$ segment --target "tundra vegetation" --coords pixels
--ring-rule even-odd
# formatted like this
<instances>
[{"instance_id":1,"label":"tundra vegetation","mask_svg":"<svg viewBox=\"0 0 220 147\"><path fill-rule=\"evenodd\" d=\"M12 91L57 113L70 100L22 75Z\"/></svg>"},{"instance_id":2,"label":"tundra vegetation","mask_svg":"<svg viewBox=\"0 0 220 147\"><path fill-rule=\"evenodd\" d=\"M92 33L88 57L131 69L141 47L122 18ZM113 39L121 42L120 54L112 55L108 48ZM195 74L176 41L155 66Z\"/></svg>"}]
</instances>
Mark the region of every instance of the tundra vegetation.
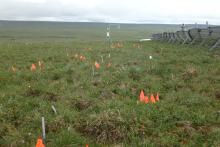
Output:
<instances>
[{"instance_id":1,"label":"tundra vegetation","mask_svg":"<svg viewBox=\"0 0 220 147\"><path fill-rule=\"evenodd\" d=\"M38 137L41 136L41 117L45 116L46 126L46 145L51 147L58 146L84 146L88 144L92 146L188 146L220 146L220 140L220 53L219 49L210 53L207 48L199 46L161 43L154 41L139 43L138 39L149 37L152 32L168 29L177 29L177 26L155 25L121 25L121 29L112 28L112 40L110 47L106 39L105 24L94 24L31 22L1 22L0 31L0 146L34 146ZM139 102L139 95L142 88L147 96L159 93L160 101L154 104L150 103L146 104ZM36 64L36 69L32 71L30 69L32 64ZM94 63L99 63L100 68L96 69ZM56 110L56 115L53 110L52 105ZM82 61L79 56L85 57ZM39 61L42 62L39 68Z\"/></svg>"}]
</instances>

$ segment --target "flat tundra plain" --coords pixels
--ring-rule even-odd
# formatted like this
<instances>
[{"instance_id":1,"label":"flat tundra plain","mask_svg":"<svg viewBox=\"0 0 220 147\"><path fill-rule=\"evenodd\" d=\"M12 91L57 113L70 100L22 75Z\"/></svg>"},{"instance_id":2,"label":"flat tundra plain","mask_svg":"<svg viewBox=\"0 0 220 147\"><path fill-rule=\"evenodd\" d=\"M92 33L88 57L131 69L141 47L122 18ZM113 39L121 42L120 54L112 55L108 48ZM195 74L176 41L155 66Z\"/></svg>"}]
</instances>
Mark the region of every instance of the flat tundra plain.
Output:
<instances>
[{"instance_id":1,"label":"flat tundra plain","mask_svg":"<svg viewBox=\"0 0 220 147\"><path fill-rule=\"evenodd\" d=\"M110 44L106 38L106 24L82 23L17 22L0 22L0 125L0 146L35 146L38 137L42 135L41 124L41 117L45 117L46 133L45 146L86 146L125 146L220 146L220 53L218 49L210 53L206 47L163 43L153 41L139 42L138 39L149 38L151 33L168 29L176 30L179 26L165 25L121 25L120 29L113 26L111 30L112 40ZM147 97L159 93L159 100L155 103L144 103L139 101L139 96L142 89Z\"/></svg>"}]
</instances>

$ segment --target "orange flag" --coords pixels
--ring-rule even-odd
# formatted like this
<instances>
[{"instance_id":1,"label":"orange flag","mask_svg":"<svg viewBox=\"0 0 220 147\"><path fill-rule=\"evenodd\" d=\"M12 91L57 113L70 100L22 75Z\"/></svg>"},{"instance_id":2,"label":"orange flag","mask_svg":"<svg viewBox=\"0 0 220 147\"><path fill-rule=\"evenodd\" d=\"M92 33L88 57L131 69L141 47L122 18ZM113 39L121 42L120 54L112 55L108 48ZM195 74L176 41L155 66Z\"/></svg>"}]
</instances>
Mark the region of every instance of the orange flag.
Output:
<instances>
[{"instance_id":1,"label":"orange flag","mask_svg":"<svg viewBox=\"0 0 220 147\"><path fill-rule=\"evenodd\" d=\"M99 63L95 61L95 65L96 69L99 69L100 68L100 64Z\"/></svg>"},{"instance_id":2,"label":"orange flag","mask_svg":"<svg viewBox=\"0 0 220 147\"><path fill-rule=\"evenodd\" d=\"M36 145L36 147L45 147L44 143L43 145L43 140L40 138L38 138Z\"/></svg>"},{"instance_id":3,"label":"orange flag","mask_svg":"<svg viewBox=\"0 0 220 147\"><path fill-rule=\"evenodd\" d=\"M89 147L88 143L87 145L86 143L86 147Z\"/></svg>"},{"instance_id":4,"label":"orange flag","mask_svg":"<svg viewBox=\"0 0 220 147\"><path fill-rule=\"evenodd\" d=\"M32 72L36 70L36 65L34 64L32 64L31 69Z\"/></svg>"},{"instance_id":5,"label":"orange flag","mask_svg":"<svg viewBox=\"0 0 220 147\"><path fill-rule=\"evenodd\" d=\"M155 100L156 98L156 101L159 101L159 94L157 93Z\"/></svg>"},{"instance_id":6,"label":"orange flag","mask_svg":"<svg viewBox=\"0 0 220 147\"><path fill-rule=\"evenodd\" d=\"M152 103L156 103L155 99L153 94L152 93L150 99Z\"/></svg>"},{"instance_id":7,"label":"orange flag","mask_svg":"<svg viewBox=\"0 0 220 147\"><path fill-rule=\"evenodd\" d=\"M144 92L145 91L141 90L139 98L140 102L144 102L145 99Z\"/></svg>"},{"instance_id":8,"label":"orange flag","mask_svg":"<svg viewBox=\"0 0 220 147\"><path fill-rule=\"evenodd\" d=\"M84 61L86 58L85 57L81 55L80 58L81 61Z\"/></svg>"},{"instance_id":9,"label":"orange flag","mask_svg":"<svg viewBox=\"0 0 220 147\"><path fill-rule=\"evenodd\" d=\"M144 100L144 102L146 105L149 101L148 96L146 96Z\"/></svg>"}]
</instances>

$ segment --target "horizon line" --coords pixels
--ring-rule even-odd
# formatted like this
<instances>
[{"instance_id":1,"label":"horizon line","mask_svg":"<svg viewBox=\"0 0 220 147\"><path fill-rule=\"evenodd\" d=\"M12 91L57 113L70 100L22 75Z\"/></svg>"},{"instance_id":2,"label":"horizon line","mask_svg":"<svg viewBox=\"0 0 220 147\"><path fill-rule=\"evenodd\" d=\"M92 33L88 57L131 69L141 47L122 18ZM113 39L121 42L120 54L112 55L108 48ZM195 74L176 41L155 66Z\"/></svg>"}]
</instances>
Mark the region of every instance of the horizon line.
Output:
<instances>
[{"instance_id":1,"label":"horizon line","mask_svg":"<svg viewBox=\"0 0 220 147\"><path fill-rule=\"evenodd\" d=\"M155 25L155 24L158 25L183 25L181 24L190 25L196 25L194 24L201 25L205 25L207 24L197 23L172 23L160 22L162 23L158 22L160 23L152 22L112 22L96 21L71 21L55 20L24 20L12 19L14 20L10 19L0 19L0 21L9 21L14 22L12 21L17 22L50 22L54 23L52 22L67 23L95 23L110 24L135 24L139 25L138 24L142 25L146 24L147 26L147 24L152 25L150 24ZM214 25L210 24L212 26L216 26L216 25L219 26L216 24Z\"/></svg>"}]
</instances>

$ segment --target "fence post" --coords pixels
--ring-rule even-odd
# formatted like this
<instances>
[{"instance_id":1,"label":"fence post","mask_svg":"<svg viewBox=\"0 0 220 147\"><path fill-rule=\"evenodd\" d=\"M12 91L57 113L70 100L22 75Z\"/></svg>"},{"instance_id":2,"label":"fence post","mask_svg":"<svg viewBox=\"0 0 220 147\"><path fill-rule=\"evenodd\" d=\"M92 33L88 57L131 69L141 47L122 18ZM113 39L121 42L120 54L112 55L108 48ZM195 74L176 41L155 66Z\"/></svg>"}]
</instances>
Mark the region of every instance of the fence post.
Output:
<instances>
[{"instance_id":1,"label":"fence post","mask_svg":"<svg viewBox=\"0 0 220 147\"><path fill-rule=\"evenodd\" d=\"M186 42L191 42L192 40L191 35L190 37L189 31L184 31L184 33L186 37L186 39L184 43L182 44L188 43Z\"/></svg>"},{"instance_id":2,"label":"fence post","mask_svg":"<svg viewBox=\"0 0 220 147\"><path fill-rule=\"evenodd\" d=\"M211 51L218 47L220 44L220 37L216 42L209 50Z\"/></svg>"},{"instance_id":3,"label":"fence post","mask_svg":"<svg viewBox=\"0 0 220 147\"><path fill-rule=\"evenodd\" d=\"M205 43L211 36L213 32L211 28L212 27L208 27L208 31L207 38L204 39L200 45L203 46Z\"/></svg>"},{"instance_id":4,"label":"fence post","mask_svg":"<svg viewBox=\"0 0 220 147\"><path fill-rule=\"evenodd\" d=\"M201 40L201 33L200 35L201 29L198 28L197 33L197 34L191 43L192 44L194 44L198 39Z\"/></svg>"}]
</instances>

